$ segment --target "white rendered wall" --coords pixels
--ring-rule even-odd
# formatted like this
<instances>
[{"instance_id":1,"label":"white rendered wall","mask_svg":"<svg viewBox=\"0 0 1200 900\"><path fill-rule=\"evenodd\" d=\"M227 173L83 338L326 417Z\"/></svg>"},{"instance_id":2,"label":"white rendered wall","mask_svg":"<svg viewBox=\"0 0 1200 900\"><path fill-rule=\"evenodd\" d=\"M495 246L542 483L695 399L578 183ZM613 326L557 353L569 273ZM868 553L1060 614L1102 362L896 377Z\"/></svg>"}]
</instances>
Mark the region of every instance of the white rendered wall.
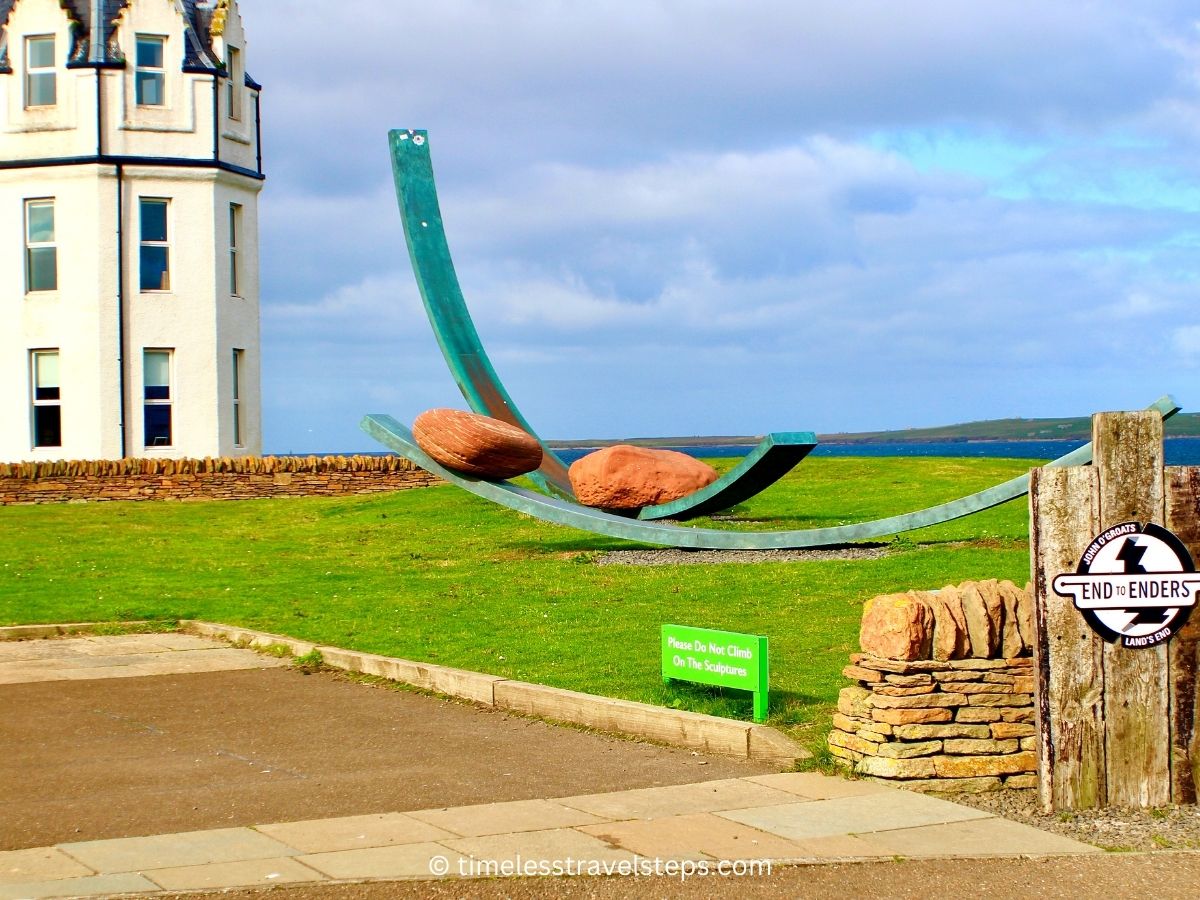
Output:
<instances>
[{"instance_id":1,"label":"white rendered wall","mask_svg":"<svg viewBox=\"0 0 1200 900\"><path fill-rule=\"evenodd\" d=\"M214 167L214 142L219 161L253 171L257 168L256 95L241 84L241 118L228 118L226 79L180 72L177 62L166 66L166 103L162 109L135 106L133 90L137 33L166 37L168 61L182 58L183 22L171 0L137 0L123 13L115 35L128 60L125 70L66 69L69 42L68 19L56 0L18 0L6 25L12 74L0 76L0 160L41 160L86 157L151 157L200 161L196 168L142 163L121 165L125 333L125 453L130 456L167 457L261 454L261 431L257 199L262 180ZM0 170L0 290L8 326L0 329L0 461L70 458L119 458L122 454L119 318L117 164L93 164ZM56 348L60 354L63 446L32 448L31 350ZM25 294L25 199L54 198L58 290ZM172 447L144 447L142 353L146 349L172 349ZM168 198L171 290L142 292L139 278L139 197ZM25 36L56 35L57 105L44 110L24 108ZM242 206L239 254L241 277L237 296L230 295L228 227L229 203ZM233 444L232 350L244 350L241 386L241 445ZM248 59L236 4L231 4L224 36L214 40L217 56L224 56L226 39ZM103 127L97 132L97 75Z\"/></svg>"}]
</instances>

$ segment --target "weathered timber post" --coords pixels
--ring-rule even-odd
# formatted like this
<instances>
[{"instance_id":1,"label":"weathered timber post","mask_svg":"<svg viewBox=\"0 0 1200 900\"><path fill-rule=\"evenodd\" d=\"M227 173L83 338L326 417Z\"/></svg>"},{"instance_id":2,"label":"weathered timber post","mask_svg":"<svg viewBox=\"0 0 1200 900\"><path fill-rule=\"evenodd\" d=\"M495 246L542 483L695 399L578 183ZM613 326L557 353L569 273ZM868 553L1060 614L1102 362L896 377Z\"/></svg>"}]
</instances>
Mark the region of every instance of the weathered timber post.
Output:
<instances>
[{"instance_id":1,"label":"weathered timber post","mask_svg":"<svg viewBox=\"0 0 1200 900\"><path fill-rule=\"evenodd\" d=\"M1109 806L1154 807L1173 802L1195 804L1200 777L1200 730L1197 726L1197 671L1200 666L1200 615L1189 618L1200 587L1191 562L1200 552L1200 468L1163 468L1163 421L1157 412L1101 413L1093 418L1094 466L1034 469L1030 490L1032 580L1034 585L1040 800L1045 811Z\"/></svg>"}]
</instances>

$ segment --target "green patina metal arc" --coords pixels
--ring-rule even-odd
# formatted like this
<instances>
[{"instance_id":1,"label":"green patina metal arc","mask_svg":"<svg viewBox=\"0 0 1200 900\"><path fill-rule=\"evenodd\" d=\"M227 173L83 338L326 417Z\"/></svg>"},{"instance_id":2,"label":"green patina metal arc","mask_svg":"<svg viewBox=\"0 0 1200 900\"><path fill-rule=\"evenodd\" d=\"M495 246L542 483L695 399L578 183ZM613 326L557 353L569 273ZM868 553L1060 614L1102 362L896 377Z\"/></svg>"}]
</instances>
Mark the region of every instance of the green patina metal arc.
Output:
<instances>
[{"instance_id":1,"label":"green patina metal arc","mask_svg":"<svg viewBox=\"0 0 1200 900\"><path fill-rule=\"evenodd\" d=\"M473 411L511 424L537 437L502 384L482 344L461 291L446 238L425 131L394 130L389 133L394 180L410 258L427 314L452 376ZM564 464L539 437L543 452L543 466L530 476L543 487L571 496L571 487Z\"/></svg>"},{"instance_id":2,"label":"green patina metal arc","mask_svg":"<svg viewBox=\"0 0 1200 900\"><path fill-rule=\"evenodd\" d=\"M612 537L653 544L686 548L756 550L829 546L881 537L933 525L973 514L1027 494L1030 486L1027 474L974 494L930 508L872 521L818 529L766 532L727 531L636 520L539 494L509 483L477 479L447 470L428 456L415 443L409 430L389 415L367 415L360 424L365 432L417 465L474 494L537 518ZM1054 466L1082 465L1091 462L1093 446L1089 443L1047 465ZM1180 410L1169 395L1150 406L1166 419Z\"/></svg>"},{"instance_id":3,"label":"green patina metal arc","mask_svg":"<svg viewBox=\"0 0 1200 900\"><path fill-rule=\"evenodd\" d=\"M389 135L395 185L409 253L427 315L451 373L472 410L515 425L539 440L543 450L543 465L530 476L542 489L570 498L573 494L565 464L531 427L509 395L491 363L472 320L454 268L443 224L426 132L417 130L392 130ZM734 505L766 489L807 456L816 442L815 436L806 432L768 434L743 462L706 489L670 503L644 508L638 516L643 519L690 518Z\"/></svg>"}]
</instances>

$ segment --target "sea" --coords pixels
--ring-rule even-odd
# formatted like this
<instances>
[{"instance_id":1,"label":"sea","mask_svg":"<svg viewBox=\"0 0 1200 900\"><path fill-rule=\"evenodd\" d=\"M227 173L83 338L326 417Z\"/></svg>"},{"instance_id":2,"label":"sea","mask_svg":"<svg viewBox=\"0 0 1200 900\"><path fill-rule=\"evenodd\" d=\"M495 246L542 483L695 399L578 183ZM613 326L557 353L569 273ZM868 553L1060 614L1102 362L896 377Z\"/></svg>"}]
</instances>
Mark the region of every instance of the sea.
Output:
<instances>
[{"instance_id":1,"label":"sea","mask_svg":"<svg viewBox=\"0 0 1200 900\"><path fill-rule=\"evenodd\" d=\"M973 441L862 443L821 443L812 451L812 456L929 457L978 457L1053 460L1074 450L1086 442L1065 440ZM1168 438L1164 440L1165 463L1170 466L1200 466L1200 438ZM754 446L742 444L737 445L687 446L665 447L699 458L733 458L745 456ZM597 448L574 448L555 451L568 465Z\"/></svg>"}]
</instances>

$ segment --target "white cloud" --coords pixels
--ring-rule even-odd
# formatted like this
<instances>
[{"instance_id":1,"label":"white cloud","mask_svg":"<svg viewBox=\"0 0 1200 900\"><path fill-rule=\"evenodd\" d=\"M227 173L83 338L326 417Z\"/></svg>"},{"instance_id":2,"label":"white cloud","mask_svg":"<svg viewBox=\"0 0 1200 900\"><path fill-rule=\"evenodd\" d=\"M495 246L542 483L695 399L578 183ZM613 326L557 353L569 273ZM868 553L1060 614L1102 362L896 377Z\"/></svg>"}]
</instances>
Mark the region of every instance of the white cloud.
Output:
<instances>
[{"instance_id":1,"label":"white cloud","mask_svg":"<svg viewBox=\"0 0 1200 900\"><path fill-rule=\"evenodd\" d=\"M992 415L1069 413L1143 403L1193 377L1200 335L1177 323L1197 284L1195 203L1184 188L1200 182L1200 37L1194 5L1178 0L1139 3L918 0L899 8L882 0L598 0L594 2L449 0L425 6L349 0L334 5L245 0L249 71L263 83L267 186L262 198L263 296L269 443L323 429L345 447L363 402L385 404L400 418L458 401L425 320L409 268L390 180L386 129L429 127L451 247L480 333L526 414L553 435L908 426ZM905 136L953 135L952 165L925 165Z\"/></svg>"}]
</instances>

